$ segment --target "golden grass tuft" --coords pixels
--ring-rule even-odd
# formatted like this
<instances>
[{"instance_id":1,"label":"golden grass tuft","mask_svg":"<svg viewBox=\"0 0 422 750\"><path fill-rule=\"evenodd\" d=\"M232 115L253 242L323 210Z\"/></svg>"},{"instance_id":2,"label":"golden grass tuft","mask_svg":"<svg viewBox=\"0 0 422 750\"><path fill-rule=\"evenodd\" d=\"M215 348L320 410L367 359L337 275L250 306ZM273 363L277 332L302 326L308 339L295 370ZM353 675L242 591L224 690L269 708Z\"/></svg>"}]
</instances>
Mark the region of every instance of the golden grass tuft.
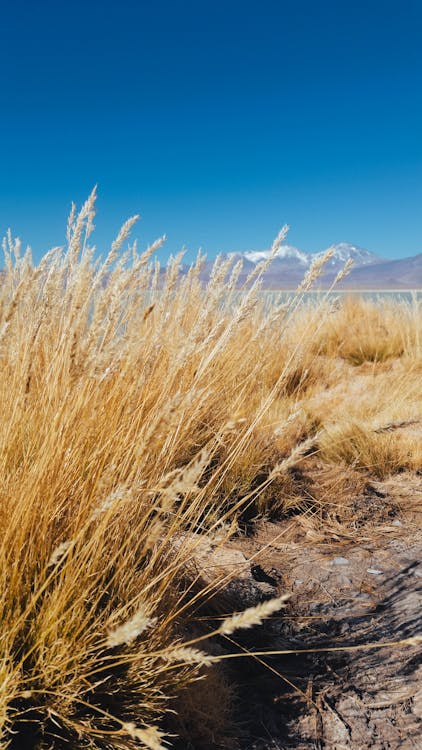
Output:
<instances>
[{"instance_id":1,"label":"golden grass tuft","mask_svg":"<svg viewBox=\"0 0 422 750\"><path fill-rule=\"evenodd\" d=\"M320 338L315 341L315 347L322 353L332 356L338 356L355 365L359 365L365 362L384 362L390 359L400 357L407 351L414 350L420 345L419 337L420 331L416 328L412 308L404 305L398 305L382 299L375 303L361 298L347 297L341 307L331 315L324 326ZM399 313L400 320L396 320Z\"/></svg>"},{"instance_id":2,"label":"golden grass tuft","mask_svg":"<svg viewBox=\"0 0 422 750\"><path fill-rule=\"evenodd\" d=\"M303 292L321 271L315 267L294 301L269 307L259 294L261 267L240 292L236 285L241 268L217 258L208 285L201 284L202 256L183 274L180 255L164 269L151 259L162 238L142 253L124 246L136 217L126 222L103 262L98 262L90 245L95 205L94 192L78 214L72 209L65 248L51 250L36 267L9 233L4 243L5 269L0 282L0 600L2 631L0 646L0 727L2 748L57 748L65 746L99 748L163 747L162 721L173 699L203 672L209 657L189 639L189 610L185 574L193 551L171 542L187 530L206 535L233 525L249 506L253 515L299 509L305 498L294 471L309 454L317 453L328 462L344 461L380 476L403 467L417 469L422 458L413 433L399 429L381 432L390 422L417 417L417 382L421 370L420 333L421 313L419 304L384 307L349 300L336 311L328 300L314 307L302 303ZM253 624L266 615L265 609L237 616ZM379 372L379 363L399 359L400 366ZM361 374L358 364L370 361L375 369ZM357 376L365 380L359 387L350 400ZM368 403L369 413L358 413Z\"/></svg>"}]
</instances>

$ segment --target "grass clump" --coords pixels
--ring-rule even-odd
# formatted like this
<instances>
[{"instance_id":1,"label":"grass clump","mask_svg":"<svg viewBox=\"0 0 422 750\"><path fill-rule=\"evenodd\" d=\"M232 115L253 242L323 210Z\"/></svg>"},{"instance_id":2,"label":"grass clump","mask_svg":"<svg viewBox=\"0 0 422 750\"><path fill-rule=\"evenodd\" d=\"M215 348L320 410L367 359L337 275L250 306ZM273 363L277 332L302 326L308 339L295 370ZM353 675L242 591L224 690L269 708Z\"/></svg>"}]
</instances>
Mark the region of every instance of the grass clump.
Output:
<instances>
[{"instance_id":1,"label":"grass clump","mask_svg":"<svg viewBox=\"0 0 422 750\"><path fill-rule=\"evenodd\" d=\"M192 684L200 675L231 701L223 677L214 674L213 660L189 636L191 614L202 595L185 576L195 552L191 544L174 544L188 532L200 537L235 526L247 508L251 517L300 509L306 499L295 467L315 452L328 462L345 461L382 475L403 466L416 468L421 456L414 448L386 449L395 435L376 433L354 415L353 429L333 424L333 415L347 403L357 370L351 345L343 343L350 320L361 315L379 320L378 312L358 305L352 316L351 302L333 318L329 302L312 309L301 303L301 296L321 270L313 268L294 301L269 308L258 295L264 263L250 276L239 295L240 266L217 258L208 284L201 284L202 256L184 273L179 255L164 269L151 259L161 239L140 255L136 246L123 250L136 217L126 222L102 264L90 246L96 194L91 195L78 214L72 209L65 249L53 249L36 267L9 234L4 244L5 267L0 286L0 600L2 631L0 646L0 729L3 748L89 747L94 748L164 747L163 719L174 698L180 712L179 732L201 718L192 705ZM403 394L409 381L416 383L418 313L404 310L387 322L393 334L387 358L401 357L400 370L361 375L375 392ZM220 630L256 622L266 615L258 610ZM407 414L415 408L414 392L405 391ZM374 360L386 359L387 344L380 342ZM384 397L383 421L396 418Z\"/></svg>"},{"instance_id":2,"label":"grass clump","mask_svg":"<svg viewBox=\"0 0 422 750\"><path fill-rule=\"evenodd\" d=\"M329 462L338 463L342 461L359 469L364 469L382 479L386 478L389 474L407 469L418 470L422 465L422 446L417 434L407 433L400 435L394 434L395 427L393 422L391 429L377 431L355 422L334 424L328 428L321 440L321 453Z\"/></svg>"},{"instance_id":3,"label":"grass clump","mask_svg":"<svg viewBox=\"0 0 422 750\"><path fill-rule=\"evenodd\" d=\"M320 338L314 343L320 352L330 357L338 356L355 365L360 365L365 362L384 362L393 358L401 357L405 351L416 346L418 333L415 327L411 308L382 300L374 304L370 301L359 298L348 297L340 307L330 317L325 324ZM401 316L397 321L397 314Z\"/></svg>"},{"instance_id":4,"label":"grass clump","mask_svg":"<svg viewBox=\"0 0 422 750\"><path fill-rule=\"evenodd\" d=\"M20 243L9 236L4 243L5 267L0 290L0 435L1 495L0 602L2 623L0 716L3 746L12 748L78 745L93 747L162 747L162 738L157 726L173 697L204 667L204 656L170 668L166 654L183 633L186 593L183 572L190 552L172 541L186 529L213 530L232 512L221 504L220 483L237 456L253 441L253 426L260 416L253 412L246 423L236 417L260 369L252 346L248 353L239 343L258 306L258 279L250 279L247 292L236 305L233 300L239 268L233 270L227 285L228 263L217 260L207 289L200 284L202 257L182 276L179 256L163 271L150 260L160 241L139 255L135 247L121 251L135 219L127 221L103 263L96 262L88 240L93 229L94 193L78 213L71 211L65 251L54 249L35 267L28 252L21 256ZM217 458L234 419L236 432L222 463Z\"/></svg>"}]
</instances>

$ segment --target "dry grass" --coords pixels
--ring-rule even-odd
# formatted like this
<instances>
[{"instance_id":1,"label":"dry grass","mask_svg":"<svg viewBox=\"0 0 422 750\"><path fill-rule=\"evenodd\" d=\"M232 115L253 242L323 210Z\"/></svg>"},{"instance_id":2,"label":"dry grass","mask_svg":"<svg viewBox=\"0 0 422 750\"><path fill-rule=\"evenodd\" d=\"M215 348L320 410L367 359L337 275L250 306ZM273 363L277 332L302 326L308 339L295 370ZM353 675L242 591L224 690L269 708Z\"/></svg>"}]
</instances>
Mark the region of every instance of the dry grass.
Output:
<instances>
[{"instance_id":1,"label":"dry grass","mask_svg":"<svg viewBox=\"0 0 422 750\"><path fill-rule=\"evenodd\" d=\"M250 516L300 507L304 496L293 471L307 453L318 452L329 462L344 461L382 476L403 467L418 468L422 457L413 433L387 425L399 419L417 419L417 385L421 369L419 333L422 314L416 305L384 309L351 301L334 313L328 301L317 308L300 306L300 294L290 306L267 309L259 297L259 270L239 296L236 283L239 270L218 259L205 290L198 279L204 262L200 257L186 275L180 275L180 257L172 261L164 273L151 258L159 242L140 255L135 248L121 252L134 220L127 221L103 264L96 262L88 242L93 226L95 195L90 197L79 214L71 213L66 250L54 249L36 267L10 236L5 243L5 269L0 288L0 603L2 619L0 717L2 747L58 748L62 746L101 748L162 747L161 722L173 696L179 696L204 668L208 658L180 641L189 628L189 591L184 574L191 550L172 541L186 529L203 534L226 528L249 509ZM357 375L369 386L349 399ZM400 357L399 366L380 371L381 363ZM184 657L176 663L168 657L176 646ZM353 365L372 362L369 373ZM248 613L251 624L266 613ZM319 274L314 268L304 288Z\"/></svg>"},{"instance_id":2,"label":"dry grass","mask_svg":"<svg viewBox=\"0 0 422 750\"><path fill-rule=\"evenodd\" d=\"M402 307L398 309L396 304L381 300L375 305L370 301L348 297L345 301L340 310L330 317L319 340L315 340L315 347L322 353L332 356L339 356L355 365L359 365L365 362L383 362L389 359L400 357L406 352L420 346L420 331L415 325L415 319L408 309ZM396 320L398 312L401 320Z\"/></svg>"}]
</instances>

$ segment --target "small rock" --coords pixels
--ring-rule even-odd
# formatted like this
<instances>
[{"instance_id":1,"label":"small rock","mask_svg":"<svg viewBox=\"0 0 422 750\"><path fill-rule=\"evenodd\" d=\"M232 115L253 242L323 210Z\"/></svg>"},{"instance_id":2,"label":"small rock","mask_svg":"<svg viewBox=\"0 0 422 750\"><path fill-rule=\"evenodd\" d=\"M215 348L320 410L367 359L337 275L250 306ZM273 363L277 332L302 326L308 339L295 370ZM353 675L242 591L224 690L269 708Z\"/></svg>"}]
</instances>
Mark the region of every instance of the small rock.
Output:
<instances>
[{"instance_id":1,"label":"small rock","mask_svg":"<svg viewBox=\"0 0 422 750\"><path fill-rule=\"evenodd\" d=\"M205 586L215 588L214 594L208 596L217 608L227 611L242 609L249 606L254 606L258 603L275 596L277 589L276 581L269 583L272 579L263 572L260 577L265 580L257 580L252 571L257 575L258 566L252 566L250 561L241 550L220 543L216 544L206 538L194 533L187 532L173 539L173 545L176 549L182 546L191 550L191 563L196 569L198 582L201 588Z\"/></svg>"},{"instance_id":2,"label":"small rock","mask_svg":"<svg viewBox=\"0 0 422 750\"><path fill-rule=\"evenodd\" d=\"M384 572L381 570L373 568L369 568L368 570L367 568L367 573L374 575L380 575Z\"/></svg>"},{"instance_id":3,"label":"small rock","mask_svg":"<svg viewBox=\"0 0 422 750\"><path fill-rule=\"evenodd\" d=\"M347 565L349 564L349 560L343 557L335 557L332 561L333 564L338 565Z\"/></svg>"}]
</instances>

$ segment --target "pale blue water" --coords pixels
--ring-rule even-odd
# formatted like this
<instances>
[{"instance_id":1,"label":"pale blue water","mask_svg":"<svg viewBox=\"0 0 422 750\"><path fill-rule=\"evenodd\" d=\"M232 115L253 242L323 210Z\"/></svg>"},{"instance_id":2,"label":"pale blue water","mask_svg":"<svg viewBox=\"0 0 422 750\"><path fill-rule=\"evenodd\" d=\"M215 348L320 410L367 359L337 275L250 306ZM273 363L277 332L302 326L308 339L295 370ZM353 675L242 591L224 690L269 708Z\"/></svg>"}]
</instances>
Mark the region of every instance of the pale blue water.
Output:
<instances>
[{"instance_id":1,"label":"pale blue water","mask_svg":"<svg viewBox=\"0 0 422 750\"><path fill-rule=\"evenodd\" d=\"M356 297L375 302L385 302L392 301L413 304L422 302L422 289L414 290L344 290L322 291L311 291L307 292L302 295L304 302L316 302L328 299L331 301L335 299L343 300L349 297ZM259 293L271 304L284 304L296 296L294 291L285 291L263 290Z\"/></svg>"}]
</instances>

